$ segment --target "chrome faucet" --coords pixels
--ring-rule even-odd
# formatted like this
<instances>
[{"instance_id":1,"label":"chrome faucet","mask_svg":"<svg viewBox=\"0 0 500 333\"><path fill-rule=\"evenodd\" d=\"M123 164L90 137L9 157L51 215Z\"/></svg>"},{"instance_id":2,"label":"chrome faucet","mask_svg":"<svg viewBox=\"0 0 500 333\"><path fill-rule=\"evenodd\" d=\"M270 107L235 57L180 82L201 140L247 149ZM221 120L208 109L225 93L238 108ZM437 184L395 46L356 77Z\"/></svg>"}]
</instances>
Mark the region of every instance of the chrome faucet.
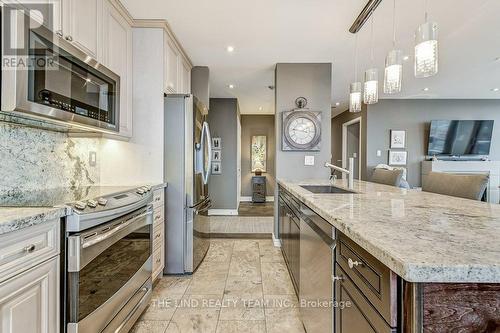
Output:
<instances>
[{"instance_id":1,"label":"chrome faucet","mask_svg":"<svg viewBox=\"0 0 500 333\"><path fill-rule=\"evenodd\" d=\"M353 189L354 173L354 158L350 157L352 158L349 158L349 168L347 169L342 168L326 162L324 166L340 172L344 173L348 175L348 187L349 189ZM332 177L330 177L330 180L332 180Z\"/></svg>"}]
</instances>

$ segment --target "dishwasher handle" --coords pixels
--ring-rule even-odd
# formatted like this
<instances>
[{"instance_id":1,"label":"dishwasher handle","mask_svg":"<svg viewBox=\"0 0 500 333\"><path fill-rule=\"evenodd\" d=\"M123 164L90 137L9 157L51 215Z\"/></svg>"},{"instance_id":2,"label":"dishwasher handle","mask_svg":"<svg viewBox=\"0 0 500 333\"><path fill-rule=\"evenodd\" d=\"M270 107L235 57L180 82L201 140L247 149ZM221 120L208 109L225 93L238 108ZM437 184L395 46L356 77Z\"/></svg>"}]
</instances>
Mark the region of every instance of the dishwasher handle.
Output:
<instances>
[{"instance_id":1,"label":"dishwasher handle","mask_svg":"<svg viewBox=\"0 0 500 333\"><path fill-rule=\"evenodd\" d=\"M306 216L302 215L302 220L321 238L332 250L335 249L336 245L336 240L334 239L324 231L318 226L311 219Z\"/></svg>"}]
</instances>

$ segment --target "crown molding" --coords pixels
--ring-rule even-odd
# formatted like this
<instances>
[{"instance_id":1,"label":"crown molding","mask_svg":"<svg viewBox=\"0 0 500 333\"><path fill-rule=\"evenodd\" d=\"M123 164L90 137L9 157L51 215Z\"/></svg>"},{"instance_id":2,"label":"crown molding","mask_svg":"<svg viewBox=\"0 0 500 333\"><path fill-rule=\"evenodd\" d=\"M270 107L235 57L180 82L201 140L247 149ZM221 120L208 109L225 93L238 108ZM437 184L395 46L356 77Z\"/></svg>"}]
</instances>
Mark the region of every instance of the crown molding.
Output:
<instances>
[{"instance_id":1,"label":"crown molding","mask_svg":"<svg viewBox=\"0 0 500 333\"><path fill-rule=\"evenodd\" d=\"M167 21L163 19L134 19L130 13L126 8L121 2L120 0L108 0L122 15L128 22L133 28L157 28L162 29L166 32L170 39L182 55L184 59L190 67L193 67L193 63L185 50L173 32L173 31Z\"/></svg>"}]
</instances>

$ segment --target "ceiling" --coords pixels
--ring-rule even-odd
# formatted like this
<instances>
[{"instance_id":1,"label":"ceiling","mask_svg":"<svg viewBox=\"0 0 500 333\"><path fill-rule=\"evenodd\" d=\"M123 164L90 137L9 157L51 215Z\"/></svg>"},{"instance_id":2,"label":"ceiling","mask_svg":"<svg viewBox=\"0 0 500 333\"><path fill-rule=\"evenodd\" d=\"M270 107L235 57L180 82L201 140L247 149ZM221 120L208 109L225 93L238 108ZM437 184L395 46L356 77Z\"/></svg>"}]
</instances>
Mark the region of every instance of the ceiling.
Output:
<instances>
[{"instance_id":1,"label":"ceiling","mask_svg":"<svg viewBox=\"0 0 500 333\"><path fill-rule=\"evenodd\" d=\"M332 104L341 103L333 112L341 112L347 108L349 83L354 80L354 36L347 31L367 0L255 0L251 1L219 0L121 0L134 18L166 19L195 65L205 65L211 68L211 97L238 97L242 114L274 114L274 92L267 87L274 85L274 67L277 62L333 62ZM393 96L381 94L381 98L500 98L500 93L490 90L500 86L500 58L500 0L449 0L429 1L429 18L439 24L439 38L440 66L438 75L425 79L415 79L413 75L413 58L414 30L424 19L424 0L397 0L397 44L409 58L404 64L403 93ZM385 55L392 45L392 24L393 0L383 0L374 17L374 65L379 68L379 77L382 82ZM358 34L358 80L362 79L363 71L370 66L370 25L368 22ZM229 54L225 48L230 45L236 49ZM234 85L234 89L229 89L228 84Z\"/></svg>"}]
</instances>

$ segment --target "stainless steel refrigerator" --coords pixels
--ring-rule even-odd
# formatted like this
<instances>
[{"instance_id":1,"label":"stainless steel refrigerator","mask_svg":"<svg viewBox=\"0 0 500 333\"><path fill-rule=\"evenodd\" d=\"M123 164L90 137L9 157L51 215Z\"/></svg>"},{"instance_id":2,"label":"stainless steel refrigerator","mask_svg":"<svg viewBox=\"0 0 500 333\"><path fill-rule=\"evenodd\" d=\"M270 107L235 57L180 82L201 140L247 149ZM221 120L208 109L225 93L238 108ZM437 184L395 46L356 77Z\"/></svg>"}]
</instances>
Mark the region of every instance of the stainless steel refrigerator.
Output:
<instances>
[{"instance_id":1,"label":"stainless steel refrigerator","mask_svg":"<svg viewBox=\"0 0 500 333\"><path fill-rule=\"evenodd\" d=\"M181 274L194 272L202 261L210 246L208 210L211 206L208 184L211 168L211 139L209 126L206 120L208 112L207 106L189 94L166 94L164 102L164 129L164 177L168 185L166 190L165 219L165 274Z\"/></svg>"}]
</instances>

